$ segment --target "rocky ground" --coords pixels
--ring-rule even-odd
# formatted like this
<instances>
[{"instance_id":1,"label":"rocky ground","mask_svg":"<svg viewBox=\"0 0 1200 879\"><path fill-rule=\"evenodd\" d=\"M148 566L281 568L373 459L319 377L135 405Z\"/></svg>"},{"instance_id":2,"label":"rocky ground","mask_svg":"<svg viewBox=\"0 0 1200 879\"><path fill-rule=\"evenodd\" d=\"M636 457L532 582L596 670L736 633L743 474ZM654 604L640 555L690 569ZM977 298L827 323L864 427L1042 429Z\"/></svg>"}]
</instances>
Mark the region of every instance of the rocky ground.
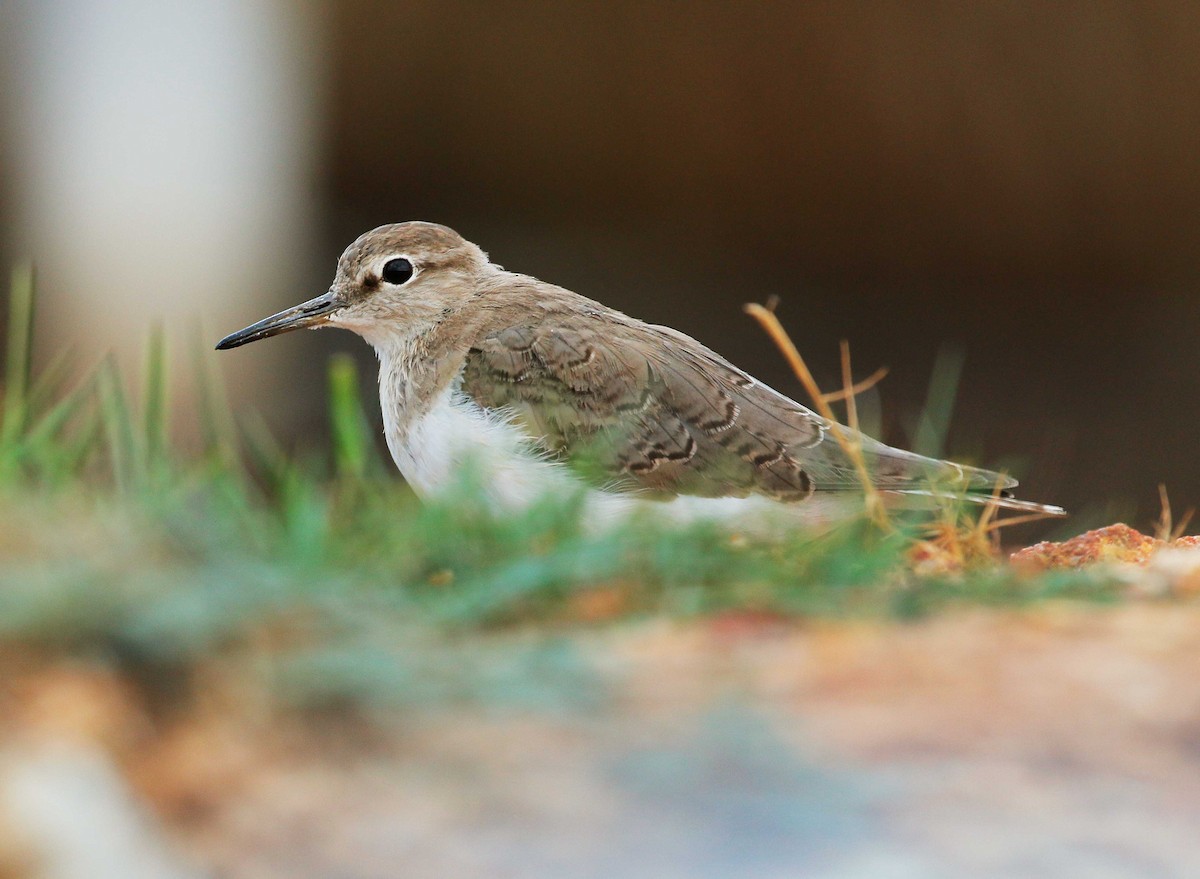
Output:
<instances>
[{"instance_id":1,"label":"rocky ground","mask_svg":"<svg viewBox=\"0 0 1200 879\"><path fill-rule=\"evenodd\" d=\"M30 664L6 678L0 781L0 876L289 877L655 877L1183 877L1200 873L1200 606L1141 598L1120 606L1045 605L1034 611L960 611L913 623L797 623L737 614L688 624L654 620L572 633L570 646L581 662L572 697L490 706L459 704L413 706L385 718L338 713L282 715L214 670L212 686L184 710L152 710L133 686L93 667Z\"/></svg>"}]
</instances>

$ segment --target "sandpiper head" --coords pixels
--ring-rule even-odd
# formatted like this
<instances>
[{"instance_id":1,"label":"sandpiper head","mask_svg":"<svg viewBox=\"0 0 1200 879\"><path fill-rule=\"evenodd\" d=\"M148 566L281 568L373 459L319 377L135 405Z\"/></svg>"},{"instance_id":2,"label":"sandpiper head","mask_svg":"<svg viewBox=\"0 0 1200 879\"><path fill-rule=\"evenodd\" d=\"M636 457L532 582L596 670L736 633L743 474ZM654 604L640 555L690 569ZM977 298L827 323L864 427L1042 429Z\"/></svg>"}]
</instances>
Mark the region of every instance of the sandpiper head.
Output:
<instances>
[{"instance_id":1,"label":"sandpiper head","mask_svg":"<svg viewBox=\"0 0 1200 879\"><path fill-rule=\"evenodd\" d=\"M381 226L362 235L345 250L338 261L335 279L329 290L320 296L266 318L220 340L217 349L228 349L297 329L336 326L352 330L372 341L389 334L417 332L469 299L478 273L489 264L485 252L445 226L417 221Z\"/></svg>"}]
</instances>

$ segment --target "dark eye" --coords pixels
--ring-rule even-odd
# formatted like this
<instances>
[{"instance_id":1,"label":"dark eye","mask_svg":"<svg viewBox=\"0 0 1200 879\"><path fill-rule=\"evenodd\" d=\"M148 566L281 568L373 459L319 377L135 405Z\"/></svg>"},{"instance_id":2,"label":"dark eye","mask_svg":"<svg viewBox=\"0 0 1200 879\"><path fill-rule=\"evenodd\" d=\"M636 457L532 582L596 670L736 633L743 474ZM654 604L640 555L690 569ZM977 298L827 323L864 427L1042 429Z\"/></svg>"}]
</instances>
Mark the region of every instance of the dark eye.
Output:
<instances>
[{"instance_id":1,"label":"dark eye","mask_svg":"<svg viewBox=\"0 0 1200 879\"><path fill-rule=\"evenodd\" d=\"M389 260L383 267L381 275L383 281L395 285L402 285L412 278L414 271L412 264L408 259L402 257Z\"/></svg>"}]
</instances>

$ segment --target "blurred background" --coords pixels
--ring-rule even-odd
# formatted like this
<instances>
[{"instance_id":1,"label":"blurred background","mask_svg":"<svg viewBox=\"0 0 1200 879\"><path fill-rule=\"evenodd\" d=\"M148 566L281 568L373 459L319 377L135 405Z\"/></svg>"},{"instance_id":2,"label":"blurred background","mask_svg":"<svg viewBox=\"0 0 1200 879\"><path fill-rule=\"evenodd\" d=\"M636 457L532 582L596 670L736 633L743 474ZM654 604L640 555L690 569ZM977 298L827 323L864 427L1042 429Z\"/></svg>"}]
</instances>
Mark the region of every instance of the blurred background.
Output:
<instances>
[{"instance_id":1,"label":"blurred background","mask_svg":"<svg viewBox=\"0 0 1200 879\"><path fill-rule=\"evenodd\" d=\"M784 391L801 393L740 305L778 294L782 318L821 378L835 384L838 338L851 340L859 375L889 365L881 393L885 440L910 444L938 359L963 358L948 452L1018 471L1025 495L1100 516L1152 517L1161 481L1181 508L1200 500L1200 352L1200 7L1183 0L1152 2L773 4L612 2L601 4L276 0L182 3L145 0L11 0L1 5L0 247L6 262L32 255L41 270L43 353L69 344L92 356L113 347L136 352L153 322L165 322L180 352L327 289L337 255L358 234L380 223L418 218L452 225L502 263L691 334ZM369 350L350 335L325 333L252 346L221 358L240 408L258 407L275 427L307 444L321 441L324 352L348 348L369 362Z\"/></svg>"}]
</instances>

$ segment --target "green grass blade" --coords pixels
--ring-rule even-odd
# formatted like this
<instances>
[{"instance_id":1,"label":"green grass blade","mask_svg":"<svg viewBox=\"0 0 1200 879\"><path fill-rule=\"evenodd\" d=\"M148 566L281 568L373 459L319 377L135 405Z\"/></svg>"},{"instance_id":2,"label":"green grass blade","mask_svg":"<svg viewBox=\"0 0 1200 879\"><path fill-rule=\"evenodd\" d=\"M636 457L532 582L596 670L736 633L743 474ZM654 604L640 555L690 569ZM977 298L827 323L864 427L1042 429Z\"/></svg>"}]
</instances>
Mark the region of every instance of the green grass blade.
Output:
<instances>
[{"instance_id":1,"label":"green grass blade","mask_svg":"<svg viewBox=\"0 0 1200 879\"><path fill-rule=\"evenodd\" d=\"M357 369L353 360L349 355L339 354L331 358L329 369L330 418L335 466L339 476L360 480L366 475L372 460L374 448L361 398Z\"/></svg>"},{"instance_id":2,"label":"green grass blade","mask_svg":"<svg viewBox=\"0 0 1200 879\"><path fill-rule=\"evenodd\" d=\"M134 419L126 398L119 371L114 358L110 356L101 368L98 377L100 407L114 480L119 490L126 491L132 488L136 477L140 470L134 430Z\"/></svg>"},{"instance_id":3,"label":"green grass blade","mask_svg":"<svg viewBox=\"0 0 1200 879\"><path fill-rule=\"evenodd\" d=\"M92 376L67 393L43 415L30 426L23 445L35 452L56 442L61 431L81 410L84 405L92 400L96 386L97 376Z\"/></svg>"},{"instance_id":4,"label":"green grass blade","mask_svg":"<svg viewBox=\"0 0 1200 879\"><path fill-rule=\"evenodd\" d=\"M97 407L82 409L78 425L68 432L66 436L52 446L53 454L45 464L49 476L59 480L80 478L89 460L101 447L103 434L102 417ZM88 399L94 399L90 394Z\"/></svg>"},{"instance_id":5,"label":"green grass blade","mask_svg":"<svg viewBox=\"0 0 1200 879\"><path fill-rule=\"evenodd\" d=\"M199 421L206 452L211 462L231 474L241 475L241 465L238 452L240 446L238 432L232 418L224 383L219 368L214 364L204 341L205 335L202 330L194 347L193 363L199 410Z\"/></svg>"},{"instance_id":6,"label":"green grass blade","mask_svg":"<svg viewBox=\"0 0 1200 879\"><path fill-rule=\"evenodd\" d=\"M277 490L286 478L292 467L292 463L284 449L259 413L253 413L242 422L246 449L250 461L256 472L260 473L272 490Z\"/></svg>"},{"instance_id":7,"label":"green grass blade","mask_svg":"<svg viewBox=\"0 0 1200 879\"><path fill-rule=\"evenodd\" d=\"M32 376L27 402L28 420L34 419L36 414L54 406L56 402L66 393L65 388L77 362L77 351L72 348L65 348L57 353L45 366L40 369L38 375Z\"/></svg>"},{"instance_id":8,"label":"green grass blade","mask_svg":"<svg viewBox=\"0 0 1200 879\"><path fill-rule=\"evenodd\" d=\"M3 414L3 422L0 428L0 441L7 445L14 443L24 430L28 414L28 400L35 290L34 271L31 264L27 263L14 268L11 278Z\"/></svg>"},{"instance_id":9,"label":"green grass blade","mask_svg":"<svg viewBox=\"0 0 1200 879\"><path fill-rule=\"evenodd\" d=\"M926 399L913 440L913 451L918 454L940 458L945 452L945 444L954 409L965 358L961 349L942 349L936 358Z\"/></svg>"},{"instance_id":10,"label":"green grass blade","mask_svg":"<svg viewBox=\"0 0 1200 879\"><path fill-rule=\"evenodd\" d=\"M143 399L143 444L147 465L152 468L160 467L166 456L167 446L167 421L168 417L166 348L165 335L161 325L157 325L152 329L147 346Z\"/></svg>"}]
</instances>

